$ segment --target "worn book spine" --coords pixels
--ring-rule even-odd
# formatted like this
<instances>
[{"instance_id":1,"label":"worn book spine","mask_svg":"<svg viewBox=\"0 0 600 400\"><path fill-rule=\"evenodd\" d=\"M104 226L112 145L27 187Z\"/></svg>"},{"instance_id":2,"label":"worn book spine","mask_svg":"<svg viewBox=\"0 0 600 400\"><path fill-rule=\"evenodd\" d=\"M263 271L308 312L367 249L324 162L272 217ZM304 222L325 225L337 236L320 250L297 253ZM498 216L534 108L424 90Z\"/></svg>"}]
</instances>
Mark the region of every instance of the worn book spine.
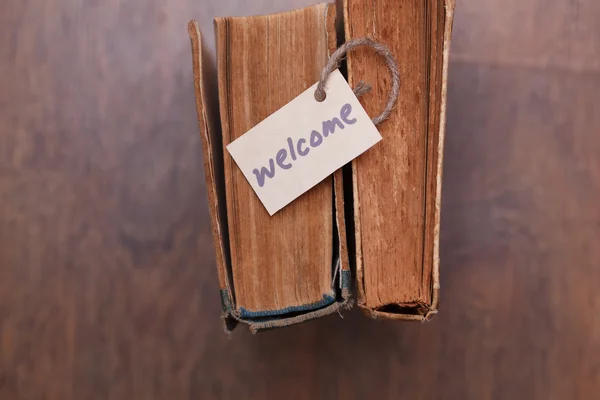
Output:
<instances>
[{"instance_id":1,"label":"worn book spine","mask_svg":"<svg viewBox=\"0 0 600 400\"><path fill-rule=\"evenodd\" d=\"M455 0L391 1L343 0L345 40L368 36L388 46L398 61L401 75L400 98L389 119L378 127L384 140L352 163L352 179L355 234L356 279L359 305L375 318L423 320L437 313L439 302L439 239L442 169L449 51ZM357 50L347 55L348 82L353 86L361 79L374 85L374 93L361 97L361 102L367 111L374 115L382 108L390 82L383 60L367 50Z\"/></svg>"},{"instance_id":2,"label":"worn book spine","mask_svg":"<svg viewBox=\"0 0 600 400\"><path fill-rule=\"evenodd\" d=\"M336 48L335 19L335 5L322 4L304 9L270 16L240 18L219 18L215 20L217 48L221 126L207 107L206 81L203 77L201 42L197 24L193 20L189 26L194 64L194 76L198 113L205 163L207 189L224 317L229 330L238 322L247 323L252 331L289 325L335 312L349 303L351 281L346 242L342 175L339 171L272 217L266 212L225 149L226 145L314 83L330 52ZM313 273L329 276L328 290L333 290L334 298L325 304L280 304L287 291L302 291L307 282L319 280ZM303 41L322 40L324 54L318 57L304 53ZM277 308L266 306L273 297L278 300ZM305 67L301 70L293 63L295 56ZM286 77L286 82L273 82L268 79ZM297 43L299 46L287 47L284 43ZM274 287L269 282L285 282ZM316 33L305 29L324 29ZM254 310L246 304L258 305ZM247 77L258 77L266 79L251 79Z\"/></svg>"},{"instance_id":3,"label":"worn book spine","mask_svg":"<svg viewBox=\"0 0 600 400\"><path fill-rule=\"evenodd\" d=\"M439 305L440 279L440 258L439 253L440 239L441 206L443 163L446 119L447 105L447 89L448 71L452 30L455 7L455 0L446 0L444 5L446 14L444 19L443 32L442 54L441 91L439 102L439 111L437 115L439 119L439 133L437 146L434 147L437 157L432 169L435 173L430 180L434 189L430 191L433 195L428 207L433 206L433 210L427 207L427 216L433 215L433 226L429 229L428 234L432 238L432 255L431 262L433 263L432 274L432 301L429 313L433 314L437 312ZM425 315L426 319L430 315Z\"/></svg>"}]
</instances>

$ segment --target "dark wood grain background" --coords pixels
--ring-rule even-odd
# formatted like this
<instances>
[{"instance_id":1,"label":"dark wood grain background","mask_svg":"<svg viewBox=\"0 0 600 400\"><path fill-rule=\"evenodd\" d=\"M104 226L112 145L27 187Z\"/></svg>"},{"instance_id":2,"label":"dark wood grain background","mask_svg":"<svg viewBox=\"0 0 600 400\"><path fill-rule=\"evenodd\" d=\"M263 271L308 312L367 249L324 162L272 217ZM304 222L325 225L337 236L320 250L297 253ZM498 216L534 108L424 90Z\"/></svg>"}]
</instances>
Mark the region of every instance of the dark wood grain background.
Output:
<instances>
[{"instance_id":1,"label":"dark wood grain background","mask_svg":"<svg viewBox=\"0 0 600 400\"><path fill-rule=\"evenodd\" d=\"M270 13L306 5L314 1L160 0L3 0L0 5L0 399L333 399L598 399L600 384L600 3L593 1L458 0L449 83L449 102L443 195L441 314L428 324L371 321L357 311L255 336L240 328L230 338L223 334L193 93L190 47L185 24L197 17L212 44L213 16Z\"/></svg>"}]
</instances>

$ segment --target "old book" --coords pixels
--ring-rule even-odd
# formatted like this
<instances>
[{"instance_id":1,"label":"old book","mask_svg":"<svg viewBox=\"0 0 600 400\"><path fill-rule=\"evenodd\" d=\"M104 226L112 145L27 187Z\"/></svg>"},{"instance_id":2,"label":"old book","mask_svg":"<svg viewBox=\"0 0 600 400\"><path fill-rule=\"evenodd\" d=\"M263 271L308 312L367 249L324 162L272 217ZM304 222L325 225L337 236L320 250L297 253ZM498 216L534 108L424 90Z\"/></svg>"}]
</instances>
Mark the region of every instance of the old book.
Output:
<instances>
[{"instance_id":1,"label":"old book","mask_svg":"<svg viewBox=\"0 0 600 400\"><path fill-rule=\"evenodd\" d=\"M397 59L401 78L400 95L396 106L389 119L378 126L383 140L352 163L352 174L358 304L374 317L401 319L422 320L437 312L439 300L439 236L442 165L446 103L446 86L450 40L455 0L343 0L345 40L368 36L388 46ZM384 108L391 82L390 75L382 58L367 48L359 48L347 55L348 82L353 86L360 80L371 83L374 90L361 98L361 102L370 115L376 115Z\"/></svg>"},{"instance_id":2,"label":"old book","mask_svg":"<svg viewBox=\"0 0 600 400\"><path fill-rule=\"evenodd\" d=\"M190 23L199 120L203 146L209 198L224 314L231 328L236 321L249 324L252 331L288 325L335 312L345 305L349 296L350 274L346 247L342 177L340 171L328 178L271 217L225 148L230 143L316 82L329 54L336 46L335 5L321 4L300 10L263 16L216 18L215 25L220 122L206 123L205 99L203 95L200 35L196 23Z\"/></svg>"}]
</instances>

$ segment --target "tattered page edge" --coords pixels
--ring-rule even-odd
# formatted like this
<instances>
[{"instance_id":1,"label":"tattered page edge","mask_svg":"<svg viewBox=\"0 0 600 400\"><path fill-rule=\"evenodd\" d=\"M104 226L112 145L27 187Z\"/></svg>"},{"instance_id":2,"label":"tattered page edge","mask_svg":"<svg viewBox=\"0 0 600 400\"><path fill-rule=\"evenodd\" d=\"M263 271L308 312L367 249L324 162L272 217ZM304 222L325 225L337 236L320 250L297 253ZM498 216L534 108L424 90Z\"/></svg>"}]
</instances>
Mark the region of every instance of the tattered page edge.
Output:
<instances>
[{"instance_id":1,"label":"tattered page edge","mask_svg":"<svg viewBox=\"0 0 600 400\"><path fill-rule=\"evenodd\" d=\"M333 173L334 199L334 216L337 227L338 243L338 255L340 266L340 271L339 284L344 305L349 308L351 307L352 289L352 277L349 262L345 209L344 198L344 186L342 169L341 168ZM338 23L338 9L335 3L331 3L327 5L326 16L326 31L329 56L337 49L338 45L337 41L338 39L337 27Z\"/></svg>"},{"instance_id":2,"label":"tattered page edge","mask_svg":"<svg viewBox=\"0 0 600 400\"><path fill-rule=\"evenodd\" d=\"M235 304L230 275L228 271L229 260L227 244L228 232L225 209L219 205L224 203L224 180L217 177L215 156L220 150L218 145L214 143L213 136L220 135L219 124L215 120L216 113L212 112L206 98L205 87L207 79L203 72L205 60L203 56L202 38L197 21L193 20L188 23L188 32L191 40L192 52L194 87L199 127L204 159L205 176L209 211L218 277L222 307L222 314L225 324L225 329L227 333L235 328L237 322L232 313Z\"/></svg>"},{"instance_id":3,"label":"tattered page edge","mask_svg":"<svg viewBox=\"0 0 600 400\"><path fill-rule=\"evenodd\" d=\"M432 304L430 313L437 313L439 306L440 278L440 270L439 272L440 260L439 252L440 242L441 206L444 150L447 107L447 88L449 61L455 4L455 0L446 0L446 19L444 32L443 55L442 86L439 139L438 144L438 159L436 179L436 201L435 210L433 272L432 288L433 292ZM429 319L427 314L424 319Z\"/></svg>"},{"instance_id":4,"label":"tattered page edge","mask_svg":"<svg viewBox=\"0 0 600 400\"><path fill-rule=\"evenodd\" d=\"M364 307L365 303L364 272L363 270L362 249L362 242L360 216L360 200L358 196L358 184L356 164L356 159L351 162L353 213L352 217L354 222L355 266L355 287L357 298L357 303L359 307ZM349 9L348 0L343 0L342 4L343 24L343 33L346 41L353 39L350 35ZM346 59L347 77L351 76L351 65L350 58ZM353 83L349 81L350 85Z\"/></svg>"}]
</instances>

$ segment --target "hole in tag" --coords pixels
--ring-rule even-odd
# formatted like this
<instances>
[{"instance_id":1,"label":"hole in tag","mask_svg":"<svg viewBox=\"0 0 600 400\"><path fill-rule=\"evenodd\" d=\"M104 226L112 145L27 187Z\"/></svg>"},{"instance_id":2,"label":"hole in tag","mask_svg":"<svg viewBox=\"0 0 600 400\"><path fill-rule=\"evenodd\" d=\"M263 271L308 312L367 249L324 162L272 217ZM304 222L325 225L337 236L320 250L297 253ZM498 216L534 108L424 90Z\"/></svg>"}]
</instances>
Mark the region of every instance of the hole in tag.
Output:
<instances>
[{"instance_id":1,"label":"hole in tag","mask_svg":"<svg viewBox=\"0 0 600 400\"><path fill-rule=\"evenodd\" d=\"M322 102L326 99L326 95L325 91L322 91L316 90L314 94L314 97L317 102Z\"/></svg>"}]
</instances>

